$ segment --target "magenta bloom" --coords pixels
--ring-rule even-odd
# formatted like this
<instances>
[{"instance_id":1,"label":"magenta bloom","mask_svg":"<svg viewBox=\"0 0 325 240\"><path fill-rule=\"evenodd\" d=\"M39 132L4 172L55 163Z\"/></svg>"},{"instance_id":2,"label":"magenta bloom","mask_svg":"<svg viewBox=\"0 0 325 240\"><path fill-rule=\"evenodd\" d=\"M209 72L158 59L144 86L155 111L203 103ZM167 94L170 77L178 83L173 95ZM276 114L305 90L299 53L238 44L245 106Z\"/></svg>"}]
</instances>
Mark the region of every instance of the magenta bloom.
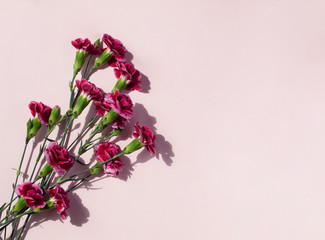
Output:
<instances>
[{"instance_id":1,"label":"magenta bloom","mask_svg":"<svg viewBox=\"0 0 325 240\"><path fill-rule=\"evenodd\" d=\"M41 102L39 102L31 101L29 105L29 109L30 109L33 116L34 118L37 113L37 115L40 121L43 125L48 125L49 118L52 110L53 109L46 105Z\"/></svg>"},{"instance_id":2,"label":"magenta bloom","mask_svg":"<svg viewBox=\"0 0 325 240\"><path fill-rule=\"evenodd\" d=\"M78 38L73 41L71 41L71 44L78 50L86 50L87 48L91 43L91 42L88 38L82 39L83 38Z\"/></svg>"},{"instance_id":3,"label":"magenta bloom","mask_svg":"<svg viewBox=\"0 0 325 240\"><path fill-rule=\"evenodd\" d=\"M107 47L113 55L116 61L120 62L124 62L125 60L124 56L126 51L125 47L123 45L118 39L114 39L114 38L107 34L104 34L102 38L102 40L107 46Z\"/></svg>"},{"instance_id":4,"label":"magenta bloom","mask_svg":"<svg viewBox=\"0 0 325 240\"><path fill-rule=\"evenodd\" d=\"M141 77L141 73L130 64L128 63L115 62L117 63L113 64L117 67L114 70L115 75L117 79L122 78L126 81L127 81L126 89L131 90L131 91L136 90L140 91L141 89L141 83L140 79Z\"/></svg>"},{"instance_id":5,"label":"magenta bloom","mask_svg":"<svg viewBox=\"0 0 325 240\"><path fill-rule=\"evenodd\" d=\"M96 160L101 161L99 162L104 162L110 159L121 152L121 150L119 146L111 142L106 141L96 146L95 150L95 154ZM103 165L104 171L107 174L113 176L118 176L124 165L122 161L118 158L108 162Z\"/></svg>"},{"instance_id":6,"label":"magenta bloom","mask_svg":"<svg viewBox=\"0 0 325 240\"><path fill-rule=\"evenodd\" d=\"M49 165L50 165L54 168L53 169L58 175L63 176L67 170L68 170L74 165L74 161L72 157L70 157L70 153L64 148L57 143L53 142L49 144L48 148L44 149L44 153L47 161Z\"/></svg>"},{"instance_id":7,"label":"magenta bloom","mask_svg":"<svg viewBox=\"0 0 325 240\"><path fill-rule=\"evenodd\" d=\"M29 181L17 186L15 191L18 195L23 197L26 201L27 206L28 206L33 209L37 208L41 208L45 207L46 203L44 199L43 192L43 191L38 185L34 184L33 184Z\"/></svg>"},{"instance_id":8,"label":"magenta bloom","mask_svg":"<svg viewBox=\"0 0 325 240\"><path fill-rule=\"evenodd\" d=\"M47 192L53 197L51 200L56 208L57 206L57 213L60 214L61 218L64 220L68 215L66 212L66 211L70 206L70 201L67 196L67 193L61 186L57 185L56 186L54 189L49 189Z\"/></svg>"},{"instance_id":9,"label":"magenta bloom","mask_svg":"<svg viewBox=\"0 0 325 240\"><path fill-rule=\"evenodd\" d=\"M76 80L76 85L80 91L90 99L96 101L98 101L102 100L103 96L103 91L99 88L95 86L96 85L84 79L80 79L82 80Z\"/></svg>"},{"instance_id":10,"label":"magenta bloom","mask_svg":"<svg viewBox=\"0 0 325 240\"><path fill-rule=\"evenodd\" d=\"M95 101L94 103L96 111L96 114L99 116L103 116L105 113L110 111L111 109L112 108L108 105L107 100L106 98L103 98L102 101Z\"/></svg>"},{"instance_id":11,"label":"magenta bloom","mask_svg":"<svg viewBox=\"0 0 325 240\"><path fill-rule=\"evenodd\" d=\"M71 41L71 44L78 50L82 50L89 54L96 55L101 53L101 51L98 46L95 45L91 43L91 41L87 38L84 39L78 38L73 41Z\"/></svg>"},{"instance_id":12,"label":"magenta bloom","mask_svg":"<svg viewBox=\"0 0 325 240\"><path fill-rule=\"evenodd\" d=\"M146 126L140 127L139 123L137 122L134 127L133 137L138 138L140 137L140 140L141 142L144 146L150 153L150 154L154 154L156 153L155 148L155 141L156 137L152 132L148 126Z\"/></svg>"},{"instance_id":13,"label":"magenta bloom","mask_svg":"<svg viewBox=\"0 0 325 240\"><path fill-rule=\"evenodd\" d=\"M111 126L112 128L116 130L119 129L124 129L126 124L127 119L124 118L120 116L117 117L117 118L112 121Z\"/></svg>"},{"instance_id":14,"label":"magenta bloom","mask_svg":"<svg viewBox=\"0 0 325 240\"><path fill-rule=\"evenodd\" d=\"M134 113L132 109L133 105L133 104L129 96L125 94L120 94L118 90L116 90L115 93L108 93L105 97L105 99L110 108L124 118L128 120L134 115Z\"/></svg>"}]
</instances>

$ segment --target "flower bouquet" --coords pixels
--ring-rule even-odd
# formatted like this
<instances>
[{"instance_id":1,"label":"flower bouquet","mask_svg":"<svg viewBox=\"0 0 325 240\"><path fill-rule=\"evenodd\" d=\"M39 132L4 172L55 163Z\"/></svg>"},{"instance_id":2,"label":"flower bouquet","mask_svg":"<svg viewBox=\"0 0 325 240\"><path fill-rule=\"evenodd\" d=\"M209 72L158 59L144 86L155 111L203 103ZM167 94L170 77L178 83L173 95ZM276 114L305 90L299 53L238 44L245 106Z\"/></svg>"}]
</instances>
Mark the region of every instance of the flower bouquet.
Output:
<instances>
[{"instance_id":1,"label":"flower bouquet","mask_svg":"<svg viewBox=\"0 0 325 240\"><path fill-rule=\"evenodd\" d=\"M73 69L73 77L69 84L70 96L67 111L61 115L61 107L56 105L52 108L40 102L33 101L29 103L29 108L33 117L27 121L27 129L24 149L17 170L12 192L9 197L8 201L0 206L1 217L0 222L1 239L20 239L31 216L38 213L55 209L63 220L68 216L68 210L70 206L69 193L89 179L98 177L101 172L113 177L118 176L124 165L122 156L131 153L144 147L148 150L150 154L155 154L155 136L147 126L141 126L139 122L134 125L133 140L122 149L117 143L112 141L116 136L120 135L134 113L132 109L133 103L130 97L125 93L135 90L141 90L141 73L130 64L126 63L125 54L126 50L122 43L105 33L100 41L99 39L93 43L88 39L78 38L70 43L77 49ZM114 67L114 73L117 80L111 92L106 93L89 80L97 69L102 69L106 66ZM27 146L36 135L43 138L38 155L32 160L33 168L26 181L21 181L20 177ZM89 121L86 120L85 126L72 141L67 140L70 133L73 121L81 115L90 103L94 105L95 110ZM95 164L91 165L85 163L79 158L90 150L94 151ZM58 135L55 141L51 135L56 128L64 128L62 135ZM47 133L43 136L39 136L42 134L41 128L45 128ZM76 171L75 165L80 165L81 171ZM80 80L75 79L81 74ZM68 188L65 183L69 182Z\"/></svg>"}]
</instances>

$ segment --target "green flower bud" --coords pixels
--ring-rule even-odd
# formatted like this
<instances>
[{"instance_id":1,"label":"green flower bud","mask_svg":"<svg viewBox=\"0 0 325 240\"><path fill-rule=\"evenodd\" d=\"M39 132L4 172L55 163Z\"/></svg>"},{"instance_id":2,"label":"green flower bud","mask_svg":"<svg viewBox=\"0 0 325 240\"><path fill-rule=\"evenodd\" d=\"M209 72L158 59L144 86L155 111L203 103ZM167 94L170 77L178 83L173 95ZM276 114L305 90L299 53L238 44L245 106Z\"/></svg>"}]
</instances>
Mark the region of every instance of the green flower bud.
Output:
<instances>
[{"instance_id":1,"label":"green flower bud","mask_svg":"<svg viewBox=\"0 0 325 240\"><path fill-rule=\"evenodd\" d=\"M94 43L95 46L99 46L100 44L100 39L97 39Z\"/></svg>"},{"instance_id":2,"label":"green flower bud","mask_svg":"<svg viewBox=\"0 0 325 240\"><path fill-rule=\"evenodd\" d=\"M90 170L90 172L93 176L94 175L98 173L103 170L103 164L102 166L99 160Z\"/></svg>"},{"instance_id":3,"label":"green flower bud","mask_svg":"<svg viewBox=\"0 0 325 240\"><path fill-rule=\"evenodd\" d=\"M107 125L117 118L119 115L119 114L112 110L110 110L107 115L103 118L103 124L107 126Z\"/></svg>"},{"instance_id":4,"label":"green flower bud","mask_svg":"<svg viewBox=\"0 0 325 240\"><path fill-rule=\"evenodd\" d=\"M54 106L51 112L51 114L49 118L49 127L52 127L56 122L57 124L58 119L60 115L60 107L58 106Z\"/></svg>"},{"instance_id":5,"label":"green flower bud","mask_svg":"<svg viewBox=\"0 0 325 240\"><path fill-rule=\"evenodd\" d=\"M86 59L87 55L87 53L86 52L82 50L78 50L76 53L75 61L73 66L74 74L77 75L77 74L81 69Z\"/></svg>"},{"instance_id":6,"label":"green flower bud","mask_svg":"<svg viewBox=\"0 0 325 240\"><path fill-rule=\"evenodd\" d=\"M117 88L120 92L124 90L127 84L127 81L125 79L121 78L119 78L114 87L112 91L114 94L115 92L115 91Z\"/></svg>"},{"instance_id":7,"label":"green flower bud","mask_svg":"<svg viewBox=\"0 0 325 240\"><path fill-rule=\"evenodd\" d=\"M27 206L26 203L25 198L22 197L21 196L15 205L12 210L12 212L17 212L21 210L25 207Z\"/></svg>"},{"instance_id":8,"label":"green flower bud","mask_svg":"<svg viewBox=\"0 0 325 240\"><path fill-rule=\"evenodd\" d=\"M29 121L27 123L27 131L26 142L27 144L30 140L31 139L36 135L39 129L40 129L42 125L38 118L39 117L36 117L31 120L29 118Z\"/></svg>"},{"instance_id":9,"label":"green flower bud","mask_svg":"<svg viewBox=\"0 0 325 240\"><path fill-rule=\"evenodd\" d=\"M129 154L141 148L143 145L140 140L141 139L137 138L135 139L124 148L123 153L125 154Z\"/></svg>"},{"instance_id":10,"label":"green flower bud","mask_svg":"<svg viewBox=\"0 0 325 240\"><path fill-rule=\"evenodd\" d=\"M49 199L50 200L46 201L46 207L50 209L54 207L54 203L52 199L53 198Z\"/></svg>"},{"instance_id":11,"label":"green flower bud","mask_svg":"<svg viewBox=\"0 0 325 240\"><path fill-rule=\"evenodd\" d=\"M116 129L118 130L113 130L112 133L113 136L118 136L122 131L122 129Z\"/></svg>"},{"instance_id":12,"label":"green flower bud","mask_svg":"<svg viewBox=\"0 0 325 240\"><path fill-rule=\"evenodd\" d=\"M86 96L80 95L77 100L76 104L72 112L73 112L73 116L76 117L80 115L85 108L86 108L90 101Z\"/></svg>"},{"instance_id":13,"label":"green flower bud","mask_svg":"<svg viewBox=\"0 0 325 240\"><path fill-rule=\"evenodd\" d=\"M51 171L52 173L53 167L47 163L42 169L40 172L39 177L42 177L40 178L47 176Z\"/></svg>"},{"instance_id":14,"label":"green flower bud","mask_svg":"<svg viewBox=\"0 0 325 240\"><path fill-rule=\"evenodd\" d=\"M103 51L101 55L97 58L94 64L94 67L92 68L98 68L102 66L102 65L106 63L110 60L111 60L112 56L113 56L111 52L107 49Z\"/></svg>"}]
</instances>

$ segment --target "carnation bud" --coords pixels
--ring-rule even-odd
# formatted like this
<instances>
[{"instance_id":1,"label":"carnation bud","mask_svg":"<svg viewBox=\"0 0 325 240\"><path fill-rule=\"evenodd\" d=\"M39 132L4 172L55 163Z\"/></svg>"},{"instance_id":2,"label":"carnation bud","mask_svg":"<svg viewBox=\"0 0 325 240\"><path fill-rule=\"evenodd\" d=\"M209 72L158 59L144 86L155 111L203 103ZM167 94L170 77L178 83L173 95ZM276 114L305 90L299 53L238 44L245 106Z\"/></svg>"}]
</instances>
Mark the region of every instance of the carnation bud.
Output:
<instances>
[{"instance_id":1,"label":"carnation bud","mask_svg":"<svg viewBox=\"0 0 325 240\"><path fill-rule=\"evenodd\" d=\"M141 148L143 145L140 140L141 139L137 138L135 139L124 148L123 153L125 154L129 154Z\"/></svg>"},{"instance_id":2,"label":"carnation bud","mask_svg":"<svg viewBox=\"0 0 325 240\"><path fill-rule=\"evenodd\" d=\"M103 170L103 166L100 162L99 160L90 170L91 175L94 175L98 173Z\"/></svg>"},{"instance_id":3,"label":"carnation bud","mask_svg":"<svg viewBox=\"0 0 325 240\"><path fill-rule=\"evenodd\" d=\"M40 172L39 176L42 177L40 178L47 176L51 171L52 173L53 167L47 163L42 169Z\"/></svg>"},{"instance_id":4,"label":"carnation bud","mask_svg":"<svg viewBox=\"0 0 325 240\"><path fill-rule=\"evenodd\" d=\"M87 53L86 52L82 50L78 50L76 53L75 61L73 66L74 74L74 75L78 75L77 74L81 69L86 59L87 55Z\"/></svg>"},{"instance_id":5,"label":"carnation bud","mask_svg":"<svg viewBox=\"0 0 325 240\"><path fill-rule=\"evenodd\" d=\"M120 92L124 90L127 84L127 81L123 78L119 78L114 87L112 91L114 94L117 88Z\"/></svg>"},{"instance_id":6,"label":"carnation bud","mask_svg":"<svg viewBox=\"0 0 325 240\"><path fill-rule=\"evenodd\" d=\"M30 139L32 139L36 134L41 127L42 125L38 118L39 117L36 117L31 120L29 118L29 121L27 123L27 130L26 143L28 143Z\"/></svg>"},{"instance_id":7,"label":"carnation bud","mask_svg":"<svg viewBox=\"0 0 325 240\"><path fill-rule=\"evenodd\" d=\"M26 203L25 198L22 197L21 196L15 205L12 210L12 212L17 212L21 210L22 209L27 206Z\"/></svg>"},{"instance_id":8,"label":"carnation bud","mask_svg":"<svg viewBox=\"0 0 325 240\"><path fill-rule=\"evenodd\" d=\"M97 39L94 43L94 45L99 47L100 43L100 39Z\"/></svg>"},{"instance_id":9,"label":"carnation bud","mask_svg":"<svg viewBox=\"0 0 325 240\"><path fill-rule=\"evenodd\" d=\"M113 136L118 136L122 131L122 129L115 129L117 130L113 130L112 133Z\"/></svg>"},{"instance_id":10,"label":"carnation bud","mask_svg":"<svg viewBox=\"0 0 325 240\"><path fill-rule=\"evenodd\" d=\"M111 60L112 56L113 56L111 52L107 49L105 49L102 53L96 60L94 64L94 67L92 68L98 68L102 66L102 65L106 63L110 60Z\"/></svg>"},{"instance_id":11,"label":"carnation bud","mask_svg":"<svg viewBox=\"0 0 325 240\"><path fill-rule=\"evenodd\" d=\"M85 108L86 108L90 101L86 96L80 95L77 100L76 104L72 112L73 112L73 116L76 117L80 115Z\"/></svg>"},{"instance_id":12,"label":"carnation bud","mask_svg":"<svg viewBox=\"0 0 325 240\"><path fill-rule=\"evenodd\" d=\"M112 110L110 110L107 115L103 118L103 123L104 125L108 125L110 123L119 116L119 114Z\"/></svg>"},{"instance_id":13,"label":"carnation bud","mask_svg":"<svg viewBox=\"0 0 325 240\"><path fill-rule=\"evenodd\" d=\"M54 107L51 112L51 114L49 118L49 128L53 126L57 121L60 115L60 107L58 106L54 106Z\"/></svg>"}]
</instances>

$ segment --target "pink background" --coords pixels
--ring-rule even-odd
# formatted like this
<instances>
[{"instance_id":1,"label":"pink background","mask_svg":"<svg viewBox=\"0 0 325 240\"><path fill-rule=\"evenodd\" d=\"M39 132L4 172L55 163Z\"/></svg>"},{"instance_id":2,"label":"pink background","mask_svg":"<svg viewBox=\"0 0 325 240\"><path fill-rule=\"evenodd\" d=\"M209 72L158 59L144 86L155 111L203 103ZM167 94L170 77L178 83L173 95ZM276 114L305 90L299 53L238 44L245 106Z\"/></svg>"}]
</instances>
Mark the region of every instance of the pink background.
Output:
<instances>
[{"instance_id":1,"label":"pink background","mask_svg":"<svg viewBox=\"0 0 325 240\"><path fill-rule=\"evenodd\" d=\"M127 161L131 175L128 179L125 171L120 179L104 178L91 184L89 189L81 188L71 195L70 217L62 223L54 212L34 217L26 239L84 239L153 240L199 239L242 240L307 240L325 239L325 70L325 1L293 0L225 0L103 1L62 1L21 0L17 1L0 1L0 29L2 98L0 123L1 139L1 202L7 201L24 142L26 121L31 116L27 107L30 100L41 101L51 106L57 104L66 109L69 97L68 82L71 78L75 51L69 42L76 37L88 37L94 41L106 32L121 40L133 56L132 63L145 75L144 88L148 93L132 92L131 97L137 103L135 119L156 129L158 154L152 158L145 152L132 154ZM92 80L107 91L111 89L115 82L112 69L97 71ZM120 144L125 146L128 140Z\"/></svg>"}]
</instances>

